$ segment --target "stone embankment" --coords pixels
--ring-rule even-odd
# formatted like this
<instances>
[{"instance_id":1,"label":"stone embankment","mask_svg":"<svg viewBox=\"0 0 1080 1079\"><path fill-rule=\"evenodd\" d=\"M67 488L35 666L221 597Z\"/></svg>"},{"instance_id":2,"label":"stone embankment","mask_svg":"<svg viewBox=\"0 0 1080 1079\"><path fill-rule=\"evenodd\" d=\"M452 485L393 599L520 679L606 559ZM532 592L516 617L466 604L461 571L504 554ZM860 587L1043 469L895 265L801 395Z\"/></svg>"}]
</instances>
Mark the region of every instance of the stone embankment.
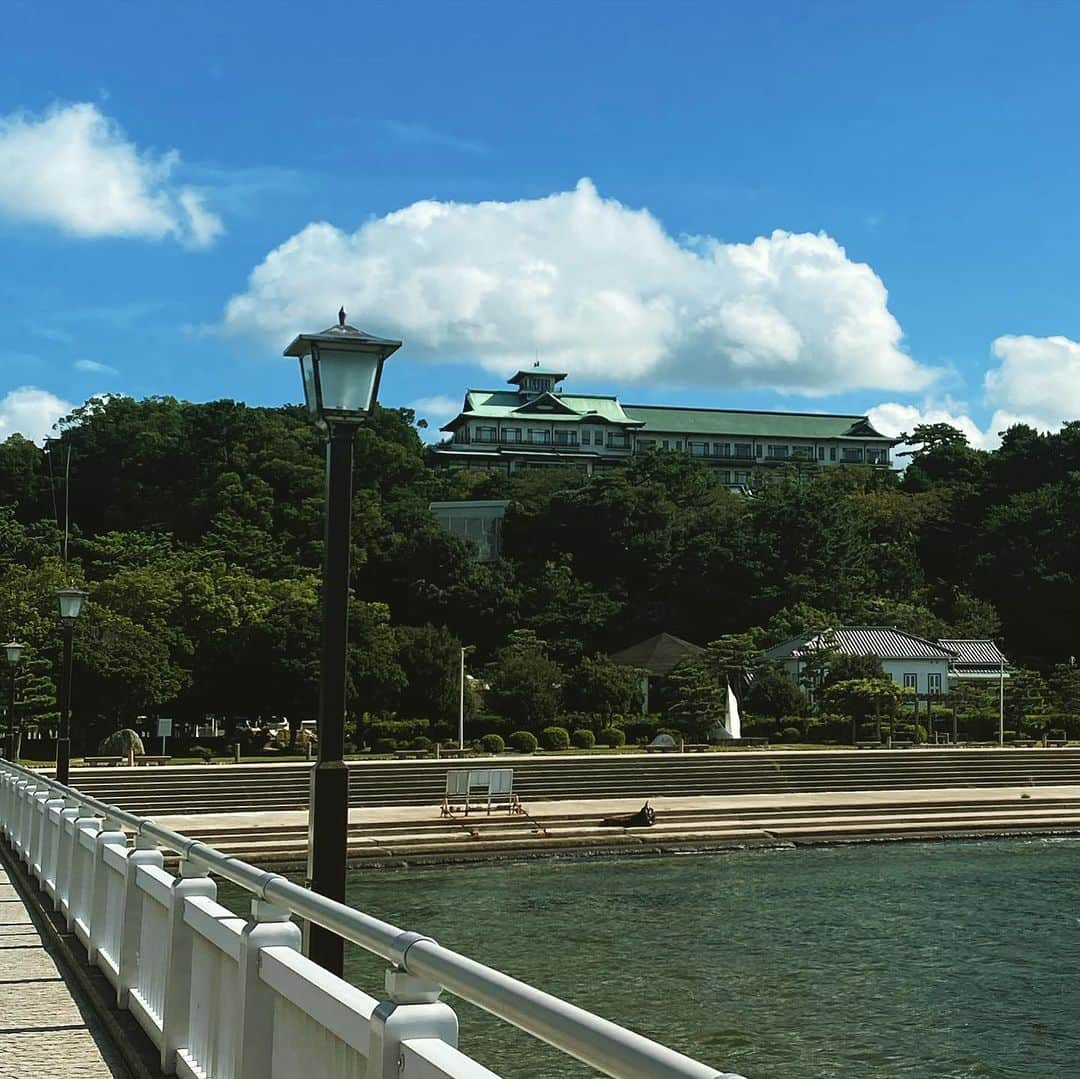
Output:
<instances>
[{"instance_id":1,"label":"stone embankment","mask_svg":"<svg viewBox=\"0 0 1080 1079\"><path fill-rule=\"evenodd\" d=\"M1080 749L944 750L916 749L890 752L721 752L705 754L473 758L468 767L510 766L526 814L508 814L505 809L443 818L439 812L448 768L463 767L460 761L393 761L357 763L351 767L350 859L370 865L394 865L542 855L639 854L898 839L1015 834L1080 834ZM303 864L307 841L307 765L227 766L125 770L83 770L73 773L73 786L257 863L294 867ZM633 812L648 798L659 814L652 828L605 827L603 818Z\"/></svg>"}]
</instances>

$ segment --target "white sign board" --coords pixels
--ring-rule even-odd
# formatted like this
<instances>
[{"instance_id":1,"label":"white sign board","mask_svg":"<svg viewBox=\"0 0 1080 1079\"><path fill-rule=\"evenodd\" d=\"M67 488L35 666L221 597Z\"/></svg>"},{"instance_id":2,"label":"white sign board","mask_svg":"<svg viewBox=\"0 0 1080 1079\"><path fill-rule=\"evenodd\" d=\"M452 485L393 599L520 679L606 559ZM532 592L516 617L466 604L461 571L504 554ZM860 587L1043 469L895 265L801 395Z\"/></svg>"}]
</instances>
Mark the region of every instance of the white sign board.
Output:
<instances>
[{"instance_id":1,"label":"white sign board","mask_svg":"<svg viewBox=\"0 0 1080 1079\"><path fill-rule=\"evenodd\" d=\"M156 731L157 737L171 737L173 720L170 718L159 717L157 720L157 729Z\"/></svg>"}]
</instances>

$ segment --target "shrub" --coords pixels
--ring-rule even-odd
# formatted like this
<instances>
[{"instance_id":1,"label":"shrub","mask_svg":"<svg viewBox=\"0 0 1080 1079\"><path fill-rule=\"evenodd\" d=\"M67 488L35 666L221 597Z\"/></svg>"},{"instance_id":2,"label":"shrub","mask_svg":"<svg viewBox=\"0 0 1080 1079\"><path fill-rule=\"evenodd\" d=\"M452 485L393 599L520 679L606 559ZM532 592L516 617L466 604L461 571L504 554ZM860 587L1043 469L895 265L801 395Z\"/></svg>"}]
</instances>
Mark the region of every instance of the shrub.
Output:
<instances>
[{"instance_id":1,"label":"shrub","mask_svg":"<svg viewBox=\"0 0 1080 1079\"><path fill-rule=\"evenodd\" d=\"M190 755L201 759L203 763L208 764L212 761L214 754L212 749L198 745L190 748Z\"/></svg>"},{"instance_id":2,"label":"shrub","mask_svg":"<svg viewBox=\"0 0 1080 1079\"><path fill-rule=\"evenodd\" d=\"M385 754L392 753L398 748L398 744L397 740L391 737L379 737L374 740L372 749L375 754Z\"/></svg>"},{"instance_id":3,"label":"shrub","mask_svg":"<svg viewBox=\"0 0 1080 1079\"><path fill-rule=\"evenodd\" d=\"M781 733L781 737L784 742L793 743L799 742L802 737L802 732L799 727L789 726L782 729Z\"/></svg>"},{"instance_id":4,"label":"shrub","mask_svg":"<svg viewBox=\"0 0 1080 1079\"><path fill-rule=\"evenodd\" d=\"M505 744L504 739L498 734L490 733L482 736L480 740L482 749L487 753L493 755L502 753L505 748Z\"/></svg>"},{"instance_id":5,"label":"shrub","mask_svg":"<svg viewBox=\"0 0 1080 1079\"><path fill-rule=\"evenodd\" d=\"M357 754L357 748L356 744L350 741L344 742L343 751L345 755Z\"/></svg>"},{"instance_id":6,"label":"shrub","mask_svg":"<svg viewBox=\"0 0 1080 1079\"><path fill-rule=\"evenodd\" d=\"M556 726L548 726L541 731L540 740L545 749L552 750L562 750L570 747L570 734L565 728Z\"/></svg>"},{"instance_id":7,"label":"shrub","mask_svg":"<svg viewBox=\"0 0 1080 1079\"><path fill-rule=\"evenodd\" d=\"M98 748L98 756L121 756L126 758L132 750L137 755L143 755L145 751L142 741L138 733L130 729L121 729L111 734L102 741Z\"/></svg>"},{"instance_id":8,"label":"shrub","mask_svg":"<svg viewBox=\"0 0 1080 1079\"><path fill-rule=\"evenodd\" d=\"M520 730L511 733L507 741L511 748L516 751L522 753L534 753L538 747L538 742L536 737L532 733Z\"/></svg>"},{"instance_id":9,"label":"shrub","mask_svg":"<svg viewBox=\"0 0 1080 1079\"><path fill-rule=\"evenodd\" d=\"M432 740L425 736L419 736L412 739L408 744L408 748L412 750L422 751L431 750L434 744Z\"/></svg>"},{"instance_id":10,"label":"shrub","mask_svg":"<svg viewBox=\"0 0 1080 1079\"><path fill-rule=\"evenodd\" d=\"M600 741L613 749L623 746L626 741L626 735L623 730L616 727L606 727L600 733Z\"/></svg>"},{"instance_id":11,"label":"shrub","mask_svg":"<svg viewBox=\"0 0 1080 1079\"><path fill-rule=\"evenodd\" d=\"M595 745L596 739L591 730L583 729L577 729L572 732L571 737L571 742L574 747L581 749L592 749Z\"/></svg>"}]
</instances>

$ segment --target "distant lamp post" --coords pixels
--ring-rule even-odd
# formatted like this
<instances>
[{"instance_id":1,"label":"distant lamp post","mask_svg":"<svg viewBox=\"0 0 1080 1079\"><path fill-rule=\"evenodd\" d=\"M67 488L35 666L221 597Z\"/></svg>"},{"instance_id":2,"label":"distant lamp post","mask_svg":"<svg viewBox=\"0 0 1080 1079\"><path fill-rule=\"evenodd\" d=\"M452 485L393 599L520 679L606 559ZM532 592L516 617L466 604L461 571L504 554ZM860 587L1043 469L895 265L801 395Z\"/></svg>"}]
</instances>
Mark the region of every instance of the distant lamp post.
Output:
<instances>
[{"instance_id":1,"label":"distant lamp post","mask_svg":"<svg viewBox=\"0 0 1080 1079\"><path fill-rule=\"evenodd\" d=\"M375 407L384 362L403 342L375 337L347 324L341 308L336 325L316 334L299 334L283 353L299 359L307 406L312 419L327 435L325 542L323 574L323 614L318 729L318 762L312 771L309 816L308 877L312 890L344 903L348 831L348 771L343 759L344 736L353 447L356 430ZM308 954L311 959L339 976L343 973L344 940L325 928L308 924Z\"/></svg>"},{"instance_id":2,"label":"distant lamp post","mask_svg":"<svg viewBox=\"0 0 1080 1079\"><path fill-rule=\"evenodd\" d=\"M8 738L7 753L8 759L17 763L21 746L21 725L17 734L15 723L16 697L16 679L17 667L21 660L26 646L19 642L13 640L3 645L9 669L9 684L7 718L7 734Z\"/></svg>"},{"instance_id":3,"label":"distant lamp post","mask_svg":"<svg viewBox=\"0 0 1080 1079\"><path fill-rule=\"evenodd\" d=\"M70 752L70 718L73 646L75 624L82 610L87 593L73 587L57 591L63 634L63 649L61 679L60 719L59 734L56 747L56 778L59 783L67 785L69 778Z\"/></svg>"}]
</instances>

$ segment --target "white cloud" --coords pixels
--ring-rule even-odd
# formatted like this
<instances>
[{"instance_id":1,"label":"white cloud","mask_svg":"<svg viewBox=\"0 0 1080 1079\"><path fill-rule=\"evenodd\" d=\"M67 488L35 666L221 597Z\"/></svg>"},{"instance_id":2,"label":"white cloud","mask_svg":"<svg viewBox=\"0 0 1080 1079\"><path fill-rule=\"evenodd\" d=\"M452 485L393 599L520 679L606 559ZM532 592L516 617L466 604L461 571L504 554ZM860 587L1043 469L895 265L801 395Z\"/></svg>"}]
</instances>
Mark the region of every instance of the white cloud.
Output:
<instances>
[{"instance_id":1,"label":"white cloud","mask_svg":"<svg viewBox=\"0 0 1080 1079\"><path fill-rule=\"evenodd\" d=\"M257 336L272 347L284 344L298 329L320 328L344 302L352 323L385 335L402 337L412 358L473 359L504 377L535 359L618 386L633 381L732 388L757 386L813 395L870 387L915 391L926 387L936 375L900 349L901 327L888 309L886 287L869 266L849 260L843 248L828 235L776 232L747 244L728 244L709 237L673 238L648 211L636 211L599 195L591 182L583 179L574 190L532 200L468 204L424 201L369 221L351 235L327 223L312 223L271 252L251 274L247 289L228 303L223 324L228 333Z\"/></svg>"},{"instance_id":2,"label":"white cloud","mask_svg":"<svg viewBox=\"0 0 1080 1079\"><path fill-rule=\"evenodd\" d=\"M194 188L175 185L172 178L180 159L175 149L161 155L139 150L116 124L93 104L83 102L51 109L41 116L18 112L0 118L0 213L15 220L50 225L81 238L116 237L173 238L192 247L206 246L223 230L221 220L203 206L203 195Z\"/></svg>"},{"instance_id":3,"label":"white cloud","mask_svg":"<svg viewBox=\"0 0 1080 1079\"><path fill-rule=\"evenodd\" d=\"M1000 443L998 432L1005 428L995 425L996 416L987 430L983 430L968 414L945 407L917 406L893 402L886 402L868 409L868 416L873 426L883 434L894 437L911 432L918 424L947 423L963 432L972 446L984 449L995 449ZM901 453L908 447L902 444L897 449Z\"/></svg>"},{"instance_id":4,"label":"white cloud","mask_svg":"<svg viewBox=\"0 0 1080 1079\"><path fill-rule=\"evenodd\" d=\"M0 399L0 441L17 432L33 442L41 443L50 434L55 423L73 410L75 406L44 390L29 385L12 390Z\"/></svg>"},{"instance_id":5,"label":"white cloud","mask_svg":"<svg viewBox=\"0 0 1080 1079\"><path fill-rule=\"evenodd\" d=\"M119 372L115 367L92 360L86 359L80 359L73 364L74 368L81 372L99 374L115 375Z\"/></svg>"},{"instance_id":6,"label":"white cloud","mask_svg":"<svg viewBox=\"0 0 1080 1079\"><path fill-rule=\"evenodd\" d=\"M1063 422L1080 419L1080 344L1064 337L1001 336L992 343L992 352L1001 362L999 369L986 371L984 384L987 401L998 408L1000 416L1013 422L1023 422L1042 430L1057 430Z\"/></svg>"},{"instance_id":7,"label":"white cloud","mask_svg":"<svg viewBox=\"0 0 1080 1079\"><path fill-rule=\"evenodd\" d=\"M460 412L462 404L462 397L454 398L444 395L436 395L418 399L409 403L408 407L413 409L417 420L424 419L428 422L428 429L420 434L425 441L437 441L443 436L438 432L441 426Z\"/></svg>"}]
</instances>

